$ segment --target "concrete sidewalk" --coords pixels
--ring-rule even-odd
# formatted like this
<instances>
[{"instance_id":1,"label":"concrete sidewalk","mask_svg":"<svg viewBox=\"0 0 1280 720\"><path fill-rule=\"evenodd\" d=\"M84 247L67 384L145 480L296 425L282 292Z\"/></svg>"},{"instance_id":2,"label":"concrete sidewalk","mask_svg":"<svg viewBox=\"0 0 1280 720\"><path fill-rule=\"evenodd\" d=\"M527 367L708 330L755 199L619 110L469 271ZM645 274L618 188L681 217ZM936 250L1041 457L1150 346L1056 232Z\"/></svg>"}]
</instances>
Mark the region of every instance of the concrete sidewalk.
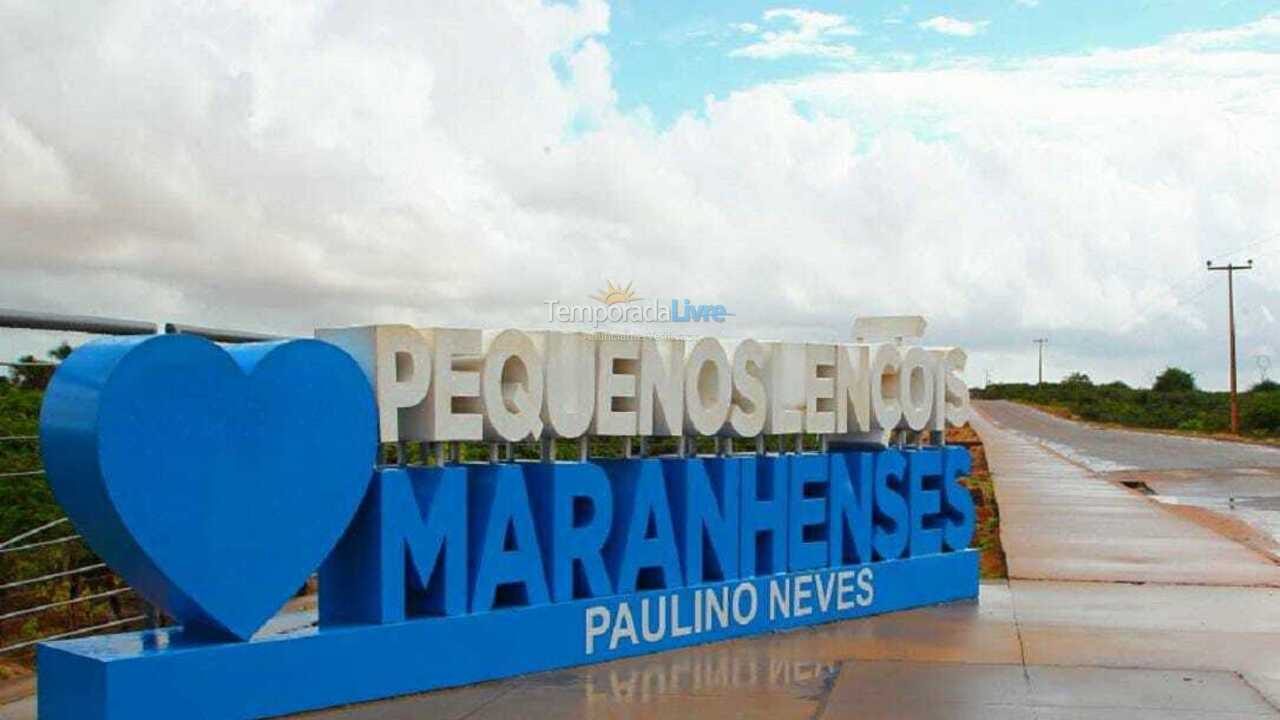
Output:
<instances>
[{"instance_id":1,"label":"concrete sidewalk","mask_svg":"<svg viewBox=\"0 0 1280 720\"><path fill-rule=\"evenodd\" d=\"M1131 720L1150 718L1280 718L1280 590L1257 586L1271 582L1273 567L1263 558L1171 515L1154 503L1087 472L1025 438L978 421L998 489L1012 580L983 583L979 602L963 602L350 707L307 714L309 720L386 720L408 718L647 718L651 717L816 718L1069 718ZM30 703L0 709L4 720L30 720L34 715Z\"/></svg>"},{"instance_id":2,"label":"concrete sidewalk","mask_svg":"<svg viewBox=\"0 0 1280 720\"><path fill-rule=\"evenodd\" d=\"M988 461L993 472L1001 522L1001 535L1011 578L1243 586L1280 587L1280 568L1266 556L1176 514L1139 493L1069 461L1025 436L1000 428L978 415L973 422L985 444Z\"/></svg>"},{"instance_id":3,"label":"concrete sidewalk","mask_svg":"<svg viewBox=\"0 0 1280 720\"><path fill-rule=\"evenodd\" d=\"M1280 589L1280 568L1268 557L1178 515L1164 505L1074 463L1032 439L996 426L977 414L973 424L983 439L1001 515L1001 539L1006 553L1020 642L1026 664L1213 670L1236 672L1280 708Z\"/></svg>"}]
</instances>

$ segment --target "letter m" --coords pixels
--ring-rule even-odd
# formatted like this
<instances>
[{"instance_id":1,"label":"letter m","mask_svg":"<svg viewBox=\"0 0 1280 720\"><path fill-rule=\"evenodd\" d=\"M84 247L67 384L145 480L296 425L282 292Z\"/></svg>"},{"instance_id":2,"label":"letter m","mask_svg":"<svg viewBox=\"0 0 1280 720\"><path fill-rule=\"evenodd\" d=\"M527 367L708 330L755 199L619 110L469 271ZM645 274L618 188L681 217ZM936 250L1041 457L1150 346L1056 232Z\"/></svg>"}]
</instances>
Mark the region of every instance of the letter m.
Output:
<instances>
[{"instance_id":1,"label":"letter m","mask_svg":"<svg viewBox=\"0 0 1280 720\"><path fill-rule=\"evenodd\" d=\"M377 471L367 494L350 527L321 569L320 625L386 624L424 615L454 615L466 612L466 550L467 524L465 471L460 467L444 468L396 468Z\"/></svg>"}]
</instances>

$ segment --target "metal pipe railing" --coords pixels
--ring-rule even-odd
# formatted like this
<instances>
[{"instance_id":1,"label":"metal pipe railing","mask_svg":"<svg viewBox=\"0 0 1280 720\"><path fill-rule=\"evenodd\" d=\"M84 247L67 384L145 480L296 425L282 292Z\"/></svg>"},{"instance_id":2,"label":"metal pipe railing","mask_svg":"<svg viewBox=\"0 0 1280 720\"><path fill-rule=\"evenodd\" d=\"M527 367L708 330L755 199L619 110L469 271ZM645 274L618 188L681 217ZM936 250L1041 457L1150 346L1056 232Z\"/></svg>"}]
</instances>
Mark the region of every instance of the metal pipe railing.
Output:
<instances>
[{"instance_id":1,"label":"metal pipe railing","mask_svg":"<svg viewBox=\"0 0 1280 720\"><path fill-rule=\"evenodd\" d=\"M270 341L284 339L280 336L258 333L229 330L199 326L173 323L166 323L163 330L167 334L183 334L196 335L216 342L235 343Z\"/></svg>"},{"instance_id":2,"label":"metal pipe railing","mask_svg":"<svg viewBox=\"0 0 1280 720\"><path fill-rule=\"evenodd\" d=\"M128 320L90 316L32 312L5 308L0 308L0 327L23 329L60 331L110 335L130 335L153 334L157 333L157 325L151 322Z\"/></svg>"},{"instance_id":3,"label":"metal pipe railing","mask_svg":"<svg viewBox=\"0 0 1280 720\"><path fill-rule=\"evenodd\" d=\"M151 322L92 316L34 312L5 308L0 308L0 328L71 332L108 335L185 334L197 335L218 342L238 343L243 342L257 342L284 339L277 335L170 322L159 324ZM56 363L3 363L10 366L52 365Z\"/></svg>"}]
</instances>

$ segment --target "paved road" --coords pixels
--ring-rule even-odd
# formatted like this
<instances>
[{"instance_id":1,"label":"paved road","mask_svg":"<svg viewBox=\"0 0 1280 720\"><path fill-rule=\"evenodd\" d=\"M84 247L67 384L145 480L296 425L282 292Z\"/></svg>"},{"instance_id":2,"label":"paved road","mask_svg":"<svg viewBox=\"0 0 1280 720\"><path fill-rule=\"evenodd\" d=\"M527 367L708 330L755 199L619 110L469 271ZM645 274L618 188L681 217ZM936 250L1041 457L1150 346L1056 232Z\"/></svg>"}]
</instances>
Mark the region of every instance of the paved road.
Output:
<instances>
[{"instance_id":1,"label":"paved road","mask_svg":"<svg viewBox=\"0 0 1280 720\"><path fill-rule=\"evenodd\" d=\"M984 416L995 424L1035 438L1057 451L1097 472L1138 470L1257 468L1280 468L1280 448L1197 438L1104 428L1062 419L1029 407L1006 401L976 401L975 405Z\"/></svg>"},{"instance_id":2,"label":"paved road","mask_svg":"<svg viewBox=\"0 0 1280 720\"><path fill-rule=\"evenodd\" d=\"M1226 534L1274 556L1280 555L1280 448L1206 439L1115 429L1066 420L1023 405L1002 401L978 401L974 404L981 416L999 428L1031 440L1107 478L1147 492L1164 504L1199 508L1252 529Z\"/></svg>"}]
</instances>

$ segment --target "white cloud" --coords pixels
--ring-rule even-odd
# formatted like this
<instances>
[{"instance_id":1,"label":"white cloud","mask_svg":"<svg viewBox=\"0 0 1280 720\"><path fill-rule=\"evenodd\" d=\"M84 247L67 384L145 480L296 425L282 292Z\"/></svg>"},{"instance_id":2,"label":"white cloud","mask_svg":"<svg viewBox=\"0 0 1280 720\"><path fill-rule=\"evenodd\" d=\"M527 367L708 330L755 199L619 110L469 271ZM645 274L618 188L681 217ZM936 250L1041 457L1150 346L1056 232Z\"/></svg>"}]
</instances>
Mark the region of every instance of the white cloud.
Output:
<instances>
[{"instance_id":1,"label":"white cloud","mask_svg":"<svg viewBox=\"0 0 1280 720\"><path fill-rule=\"evenodd\" d=\"M1022 7L1031 8L1037 8L1040 4L1040 0L1014 0L1015 4Z\"/></svg>"},{"instance_id":2,"label":"white cloud","mask_svg":"<svg viewBox=\"0 0 1280 720\"><path fill-rule=\"evenodd\" d=\"M1227 45L1222 35L1181 36L1153 46L992 66L972 61L900 72L827 72L732 92L664 128L618 107L603 3L532 5L514 14L504 1L319 10L245 3L63 5L36 0L12 7L0 29L0 306L161 319L282 332L305 332L319 324L397 322L540 327L547 299L581 300L607 278L635 282L642 295L715 299L738 314L716 333L820 339L845 338L852 314L921 312L931 317L931 339L969 346L975 382L989 366L1002 381L1035 376L1033 336L1053 338L1050 369L1139 382L1168 362L1189 366L1210 386L1224 382L1222 279L1203 270L1203 261L1246 246L1257 265L1236 283L1241 357L1275 344L1271 316L1280 311L1280 242L1258 243L1280 233L1280 53L1257 48L1257 29L1235 28L1253 39Z\"/></svg>"},{"instance_id":3,"label":"white cloud","mask_svg":"<svg viewBox=\"0 0 1280 720\"><path fill-rule=\"evenodd\" d=\"M1280 51L1280 14L1272 14L1250 23L1228 29L1182 33L1171 37L1167 44L1197 49L1216 49L1239 48L1251 45L1266 47L1273 51Z\"/></svg>"},{"instance_id":4,"label":"white cloud","mask_svg":"<svg viewBox=\"0 0 1280 720\"><path fill-rule=\"evenodd\" d=\"M785 57L802 56L847 60L856 56L855 48L839 40L843 38L860 35L860 31L856 26L849 24L844 16L815 11L791 8L774 8L766 11L763 15L764 23L788 25L788 29L764 31L757 42L730 51L730 56L764 59L776 59ZM752 33L760 30L755 24L746 23L753 28Z\"/></svg>"},{"instance_id":5,"label":"white cloud","mask_svg":"<svg viewBox=\"0 0 1280 720\"><path fill-rule=\"evenodd\" d=\"M990 21L964 21L946 16L936 16L918 23L918 27L947 35L961 37L972 37L984 31Z\"/></svg>"}]
</instances>

